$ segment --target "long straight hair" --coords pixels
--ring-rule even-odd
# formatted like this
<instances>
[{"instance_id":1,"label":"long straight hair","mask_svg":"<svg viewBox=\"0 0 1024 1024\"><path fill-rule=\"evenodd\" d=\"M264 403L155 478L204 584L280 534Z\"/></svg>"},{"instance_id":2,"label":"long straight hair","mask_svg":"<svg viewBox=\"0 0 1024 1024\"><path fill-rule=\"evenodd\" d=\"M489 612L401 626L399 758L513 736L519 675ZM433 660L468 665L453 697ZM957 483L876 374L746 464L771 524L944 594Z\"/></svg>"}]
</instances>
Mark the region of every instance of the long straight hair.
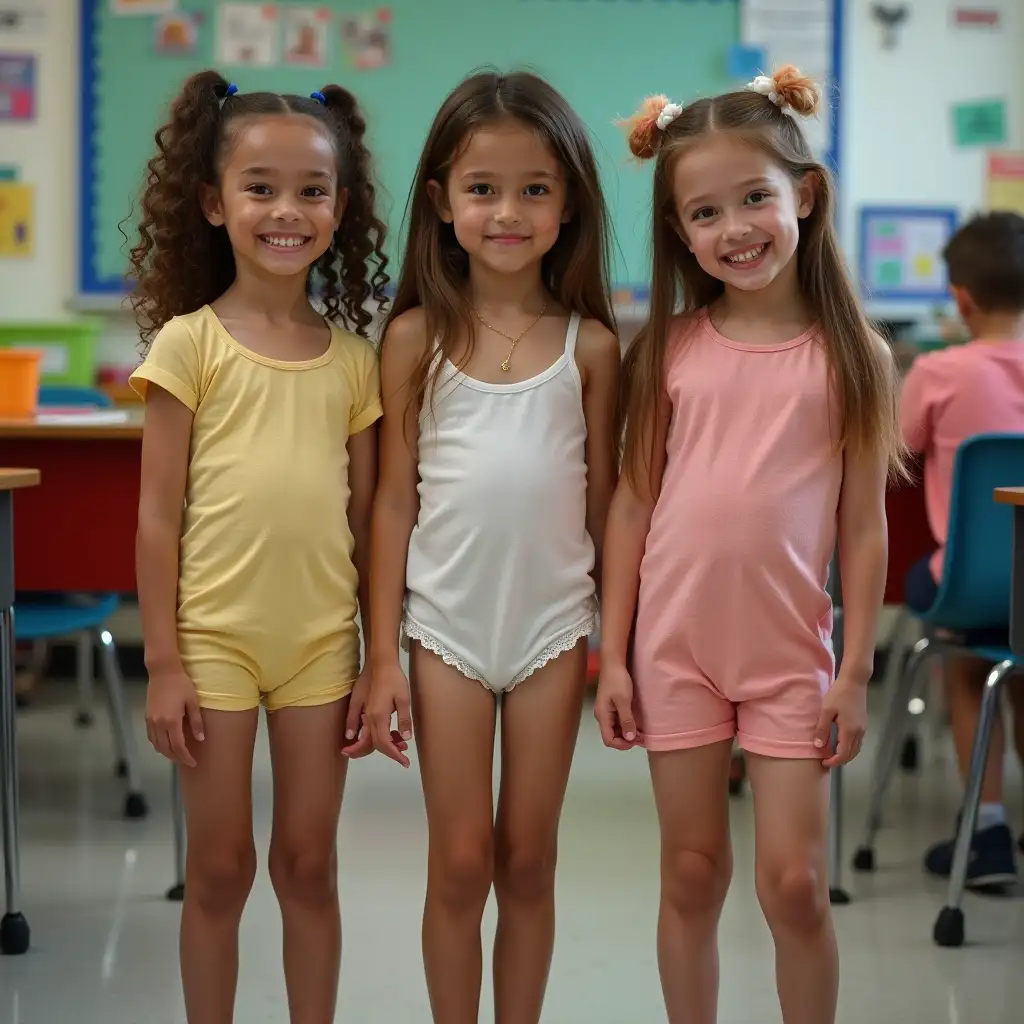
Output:
<instances>
[{"instance_id":1,"label":"long straight hair","mask_svg":"<svg viewBox=\"0 0 1024 1024\"><path fill-rule=\"evenodd\" d=\"M813 156L796 119L783 108L787 106L799 114L813 114L818 107L818 88L790 66L775 74L779 103L755 91L740 91L694 101L662 130L655 121L666 100L653 96L630 122L630 148L639 159L656 158L653 178L651 295L649 317L626 354L620 415L624 422L623 469L634 484L654 465L654 451L645 450L644 439L654 437L645 427L664 401L664 366L672 319L679 314L693 314L711 305L724 294L724 283L705 271L677 233L673 186L673 172L679 157L711 132L728 133L762 149L797 182L808 181L813 186L814 204L809 216L800 221L797 253L799 289L806 305L815 318L841 409L840 449L885 453L892 476L904 476L908 454L898 426L898 377L892 353L870 328L848 277L834 227L834 190L829 172Z\"/></svg>"},{"instance_id":2,"label":"long straight hair","mask_svg":"<svg viewBox=\"0 0 1024 1024\"><path fill-rule=\"evenodd\" d=\"M427 190L431 180L446 188L448 173L475 131L505 119L517 120L535 131L551 149L566 173L571 219L561 226L557 241L543 259L542 282L563 307L614 329L609 292L609 224L597 167L586 128L562 96L543 79L526 71L504 75L488 71L471 75L458 85L443 103L430 128L409 194L407 209L408 236L394 300L384 323L384 345L391 321L412 308L423 307L429 345L413 375L411 401L418 409L431 404L444 359L451 358L460 336L469 340L462 364L471 356L475 334L472 313L465 291L469 267L468 256L458 242L452 225L442 221Z\"/></svg>"}]
</instances>

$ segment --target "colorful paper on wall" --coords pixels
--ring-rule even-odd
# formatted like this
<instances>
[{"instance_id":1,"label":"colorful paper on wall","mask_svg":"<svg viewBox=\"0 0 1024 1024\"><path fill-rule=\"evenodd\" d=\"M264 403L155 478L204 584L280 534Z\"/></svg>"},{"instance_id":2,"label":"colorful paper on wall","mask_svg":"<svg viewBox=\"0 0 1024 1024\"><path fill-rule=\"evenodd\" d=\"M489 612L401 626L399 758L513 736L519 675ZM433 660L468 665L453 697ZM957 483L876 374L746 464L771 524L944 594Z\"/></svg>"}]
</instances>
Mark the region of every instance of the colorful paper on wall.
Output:
<instances>
[{"instance_id":1,"label":"colorful paper on wall","mask_svg":"<svg viewBox=\"0 0 1024 1024\"><path fill-rule=\"evenodd\" d=\"M176 9L176 0L109 0L111 13L118 15L126 15L135 16L170 13Z\"/></svg>"},{"instance_id":2,"label":"colorful paper on wall","mask_svg":"<svg viewBox=\"0 0 1024 1024\"><path fill-rule=\"evenodd\" d=\"M283 38L283 58L285 63L315 66L324 66L327 62L331 20L332 16L330 9L325 7L311 8L286 6L281 9Z\"/></svg>"},{"instance_id":3,"label":"colorful paper on wall","mask_svg":"<svg viewBox=\"0 0 1024 1024\"><path fill-rule=\"evenodd\" d=\"M1008 210L1024 215L1024 152L1012 153L991 153L988 158L987 179L987 202L989 210Z\"/></svg>"},{"instance_id":4,"label":"colorful paper on wall","mask_svg":"<svg viewBox=\"0 0 1024 1024\"><path fill-rule=\"evenodd\" d=\"M170 56L194 55L197 47L199 23L198 16L192 13L175 13L160 17L155 21L154 48L158 54Z\"/></svg>"},{"instance_id":5,"label":"colorful paper on wall","mask_svg":"<svg viewBox=\"0 0 1024 1024\"><path fill-rule=\"evenodd\" d=\"M763 46L736 44L730 48L727 58L727 67L729 76L738 81L749 81L761 74L765 73L768 66L767 54Z\"/></svg>"},{"instance_id":6,"label":"colorful paper on wall","mask_svg":"<svg viewBox=\"0 0 1024 1024\"><path fill-rule=\"evenodd\" d=\"M351 66L358 70L371 70L385 66L390 63L391 53L391 32L392 12L387 8L380 8L375 10L361 14L343 17L341 21L341 35L347 57Z\"/></svg>"},{"instance_id":7,"label":"colorful paper on wall","mask_svg":"<svg viewBox=\"0 0 1024 1024\"><path fill-rule=\"evenodd\" d=\"M953 107L953 119L954 137L956 145L963 147L978 146L997 146L1006 142L1006 105L1003 99L958 104Z\"/></svg>"},{"instance_id":8,"label":"colorful paper on wall","mask_svg":"<svg viewBox=\"0 0 1024 1024\"><path fill-rule=\"evenodd\" d=\"M34 190L32 185L15 182L0 182L0 258L26 258L32 255L34 247Z\"/></svg>"},{"instance_id":9,"label":"colorful paper on wall","mask_svg":"<svg viewBox=\"0 0 1024 1024\"><path fill-rule=\"evenodd\" d=\"M218 13L218 26L217 49L218 59L223 65L241 66L270 67L279 63L279 35L278 8L272 5L248 3L221 4Z\"/></svg>"},{"instance_id":10,"label":"colorful paper on wall","mask_svg":"<svg viewBox=\"0 0 1024 1024\"><path fill-rule=\"evenodd\" d=\"M933 300L945 295L948 287L945 265L941 254L955 227L955 211L950 210L894 209L867 209L862 211L861 287L869 298L897 298L903 300Z\"/></svg>"},{"instance_id":11,"label":"colorful paper on wall","mask_svg":"<svg viewBox=\"0 0 1024 1024\"><path fill-rule=\"evenodd\" d=\"M36 115L36 58L33 54L0 53L0 121L33 121Z\"/></svg>"}]
</instances>

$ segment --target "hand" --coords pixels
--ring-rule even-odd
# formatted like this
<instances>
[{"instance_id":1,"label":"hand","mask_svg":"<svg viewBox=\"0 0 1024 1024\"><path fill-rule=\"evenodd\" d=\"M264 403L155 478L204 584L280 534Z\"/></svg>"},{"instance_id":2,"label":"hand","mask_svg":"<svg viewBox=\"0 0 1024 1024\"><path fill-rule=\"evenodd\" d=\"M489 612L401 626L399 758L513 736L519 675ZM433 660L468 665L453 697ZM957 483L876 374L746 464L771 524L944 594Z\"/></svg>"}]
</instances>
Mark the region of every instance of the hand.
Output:
<instances>
[{"instance_id":1,"label":"hand","mask_svg":"<svg viewBox=\"0 0 1024 1024\"><path fill-rule=\"evenodd\" d=\"M154 748L165 757L186 767L195 767L197 762L191 753L186 742L184 724L187 719L192 737L198 742L204 741L204 730L195 687L183 669L178 669L150 675L147 691L146 708L146 721L147 735Z\"/></svg>"},{"instance_id":2,"label":"hand","mask_svg":"<svg viewBox=\"0 0 1024 1024\"><path fill-rule=\"evenodd\" d=\"M409 683L397 663L374 671L366 712L373 744L376 749L404 767L409 767L410 762L405 752L412 737L411 701ZM392 712L397 713L397 730L391 730Z\"/></svg>"},{"instance_id":3,"label":"hand","mask_svg":"<svg viewBox=\"0 0 1024 1024\"><path fill-rule=\"evenodd\" d=\"M825 695L821 713L815 732L814 745L824 750L828 745L833 722L838 726L838 740L835 753L823 760L823 767L832 768L849 763L860 751L867 724L867 687L865 683L845 678L841 674Z\"/></svg>"},{"instance_id":4,"label":"hand","mask_svg":"<svg viewBox=\"0 0 1024 1024\"><path fill-rule=\"evenodd\" d=\"M366 716L366 707L370 692L371 676L368 665L362 669L351 693L345 727L345 742L342 748L343 756L354 759L363 757L373 752L373 741L371 731Z\"/></svg>"},{"instance_id":5,"label":"hand","mask_svg":"<svg viewBox=\"0 0 1024 1024\"><path fill-rule=\"evenodd\" d=\"M632 680L624 665L601 670L594 710L594 714L599 726L603 742L608 747L619 750L627 750L636 745L637 728L632 708L634 688Z\"/></svg>"}]
</instances>

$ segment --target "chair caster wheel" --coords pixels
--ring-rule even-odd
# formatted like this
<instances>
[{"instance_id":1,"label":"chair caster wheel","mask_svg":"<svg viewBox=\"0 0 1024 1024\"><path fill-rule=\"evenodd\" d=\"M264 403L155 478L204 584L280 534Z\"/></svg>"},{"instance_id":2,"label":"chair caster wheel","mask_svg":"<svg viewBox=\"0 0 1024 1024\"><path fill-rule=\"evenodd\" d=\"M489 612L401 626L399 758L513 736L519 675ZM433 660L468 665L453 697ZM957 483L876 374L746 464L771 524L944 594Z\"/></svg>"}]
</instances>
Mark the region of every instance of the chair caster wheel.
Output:
<instances>
[{"instance_id":1,"label":"chair caster wheel","mask_svg":"<svg viewBox=\"0 0 1024 1024\"><path fill-rule=\"evenodd\" d=\"M933 930L933 939L938 946L946 948L958 948L962 946L964 941L964 915L961 909L946 906L941 910L936 920Z\"/></svg>"},{"instance_id":2,"label":"chair caster wheel","mask_svg":"<svg viewBox=\"0 0 1024 1024\"><path fill-rule=\"evenodd\" d=\"M28 951L30 943L30 929L26 919L22 913L12 913L4 916L0 922L0 952L5 955L22 955Z\"/></svg>"},{"instance_id":3,"label":"chair caster wheel","mask_svg":"<svg viewBox=\"0 0 1024 1024\"><path fill-rule=\"evenodd\" d=\"M903 771L908 772L914 772L918 769L919 763L919 744L916 736L911 735L905 738L901 752L900 759L900 766Z\"/></svg>"},{"instance_id":4,"label":"chair caster wheel","mask_svg":"<svg viewBox=\"0 0 1024 1024\"><path fill-rule=\"evenodd\" d=\"M116 777L122 779L127 777L128 769L127 762L122 759L116 763L114 771Z\"/></svg>"},{"instance_id":5,"label":"chair caster wheel","mask_svg":"<svg viewBox=\"0 0 1024 1024\"><path fill-rule=\"evenodd\" d=\"M184 898L184 892L185 890L184 883L177 883L168 889L165 895L168 901L177 902L182 902Z\"/></svg>"},{"instance_id":6,"label":"chair caster wheel","mask_svg":"<svg viewBox=\"0 0 1024 1024\"><path fill-rule=\"evenodd\" d=\"M843 905L847 905L851 902L851 898L845 890L839 887L830 887L829 892L829 896L830 904L839 906Z\"/></svg>"},{"instance_id":7,"label":"chair caster wheel","mask_svg":"<svg viewBox=\"0 0 1024 1024\"><path fill-rule=\"evenodd\" d=\"M855 853L852 864L854 870L860 872L874 872L876 869L875 852L872 847L860 847Z\"/></svg>"},{"instance_id":8,"label":"chair caster wheel","mask_svg":"<svg viewBox=\"0 0 1024 1024\"><path fill-rule=\"evenodd\" d=\"M148 814L148 805L143 794L139 793L130 793L126 796L124 808L124 817L128 819L138 819L145 818Z\"/></svg>"},{"instance_id":9,"label":"chair caster wheel","mask_svg":"<svg viewBox=\"0 0 1024 1024\"><path fill-rule=\"evenodd\" d=\"M94 721L92 713L86 710L79 710L75 716L75 725L80 728L87 728L92 726Z\"/></svg>"}]
</instances>

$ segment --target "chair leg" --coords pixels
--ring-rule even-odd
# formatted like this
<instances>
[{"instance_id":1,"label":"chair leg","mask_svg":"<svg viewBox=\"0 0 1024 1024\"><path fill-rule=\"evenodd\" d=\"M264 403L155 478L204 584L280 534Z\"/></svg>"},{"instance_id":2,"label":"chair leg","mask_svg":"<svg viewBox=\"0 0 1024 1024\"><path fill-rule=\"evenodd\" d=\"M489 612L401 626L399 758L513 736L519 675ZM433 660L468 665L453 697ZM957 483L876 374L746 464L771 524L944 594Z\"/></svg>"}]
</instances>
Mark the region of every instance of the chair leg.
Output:
<instances>
[{"instance_id":1,"label":"chair leg","mask_svg":"<svg viewBox=\"0 0 1024 1024\"><path fill-rule=\"evenodd\" d=\"M77 633L76 669L77 681L77 697L76 724L83 728L93 725L93 712L94 694L93 690L94 676L92 635L87 629Z\"/></svg>"},{"instance_id":2,"label":"chair leg","mask_svg":"<svg viewBox=\"0 0 1024 1024\"><path fill-rule=\"evenodd\" d=\"M847 905L850 901L850 896L842 885L843 860L842 855L843 802L842 779L842 766L831 769L830 775L829 842L829 874L830 880L829 893L831 905Z\"/></svg>"},{"instance_id":3,"label":"chair leg","mask_svg":"<svg viewBox=\"0 0 1024 1024\"><path fill-rule=\"evenodd\" d=\"M992 730L996 717L1000 712L1000 694L1003 682L1014 668L1014 662L1006 660L995 666L986 678L981 712L972 748L970 769L954 851L947 902L936 920L933 931L934 942L943 947L960 947L964 940L964 919L961 905L964 892L972 839L975 829Z\"/></svg>"},{"instance_id":4,"label":"chair leg","mask_svg":"<svg viewBox=\"0 0 1024 1024\"><path fill-rule=\"evenodd\" d=\"M897 678L886 712L881 735L872 765L870 798L861 843L856 852L853 865L857 871L874 871L875 865L874 839L881 824L881 813L888 787L894 772L904 737L909 714L908 707L921 668L930 654L931 643L926 637L916 643L904 673Z\"/></svg>"},{"instance_id":5,"label":"chair leg","mask_svg":"<svg viewBox=\"0 0 1024 1024\"><path fill-rule=\"evenodd\" d=\"M111 721L119 756L125 763L128 791L125 802L125 818L141 818L147 815L148 809L141 787L141 781L133 733L127 715L123 682L117 660L115 647L110 632L105 629L97 629L92 632L100 654L103 675L107 687L111 713Z\"/></svg>"},{"instance_id":6,"label":"chair leg","mask_svg":"<svg viewBox=\"0 0 1024 1024\"><path fill-rule=\"evenodd\" d=\"M185 875L186 840L185 821L180 779L180 770L176 765L171 768L172 796L172 816L174 851L175 882L165 895L168 900L179 902L184 899Z\"/></svg>"}]
</instances>

